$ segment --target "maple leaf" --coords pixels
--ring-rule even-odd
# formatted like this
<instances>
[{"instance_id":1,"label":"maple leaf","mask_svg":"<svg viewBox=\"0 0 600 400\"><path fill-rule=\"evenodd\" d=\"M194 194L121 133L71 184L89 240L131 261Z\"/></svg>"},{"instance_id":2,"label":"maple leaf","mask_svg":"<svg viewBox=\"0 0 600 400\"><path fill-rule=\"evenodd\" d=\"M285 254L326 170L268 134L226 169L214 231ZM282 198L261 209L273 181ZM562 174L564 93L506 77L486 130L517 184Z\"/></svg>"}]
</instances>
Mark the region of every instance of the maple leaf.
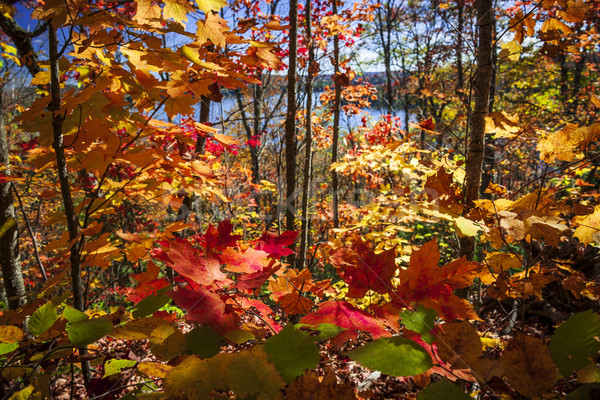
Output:
<instances>
[{"instance_id":1,"label":"maple leaf","mask_svg":"<svg viewBox=\"0 0 600 400\"><path fill-rule=\"evenodd\" d=\"M279 259L284 256L294 254L294 251L287 247L288 246L293 245L298 234L298 231L287 231L278 236L276 234L269 232L265 232L255 243L255 249L267 252L271 257Z\"/></svg>"},{"instance_id":2,"label":"maple leaf","mask_svg":"<svg viewBox=\"0 0 600 400\"><path fill-rule=\"evenodd\" d=\"M237 284L234 286L241 290L254 289L260 288L269 278L281 268L281 264L272 259L270 264L258 271L253 273L242 274L239 278Z\"/></svg>"},{"instance_id":3,"label":"maple leaf","mask_svg":"<svg viewBox=\"0 0 600 400\"><path fill-rule=\"evenodd\" d=\"M192 9L187 0L165 0L165 6L163 10L164 14L164 17L168 19L171 18L176 22L181 23L187 22L187 13L193 10Z\"/></svg>"},{"instance_id":4,"label":"maple leaf","mask_svg":"<svg viewBox=\"0 0 600 400\"><path fill-rule=\"evenodd\" d=\"M381 294L390 293L393 289L391 279L394 275L397 268L395 261L396 252L394 248L379 254L375 253L370 243L363 240L357 236L355 236L350 247L342 247L331 254L331 262L336 268L339 274L349 286L348 296L354 298L360 298L364 296L368 290L372 290Z\"/></svg>"},{"instance_id":5,"label":"maple leaf","mask_svg":"<svg viewBox=\"0 0 600 400\"><path fill-rule=\"evenodd\" d=\"M233 228L230 220L226 220L219 223L216 229L213 225L209 225L208 229L202 236L207 252L222 251L230 247L234 247L236 243L242 237L239 235L231 235Z\"/></svg>"},{"instance_id":6,"label":"maple leaf","mask_svg":"<svg viewBox=\"0 0 600 400\"><path fill-rule=\"evenodd\" d=\"M195 0L199 8L206 14L210 13L212 11L218 12L221 8L227 5L227 1L225 0Z\"/></svg>"},{"instance_id":7,"label":"maple leaf","mask_svg":"<svg viewBox=\"0 0 600 400\"><path fill-rule=\"evenodd\" d=\"M476 262L467 261L465 257L441 267L438 266L440 255L437 242L433 240L424 244L420 249L413 251L408 269L400 271L399 277L401 282L396 294L393 298L394 302L403 308L414 302L421 303L425 306L435 309L441 317L450 322L458 317L465 317L465 314L469 309L463 301L453 294L454 289L462 288L470 285L481 269L481 265Z\"/></svg>"},{"instance_id":8,"label":"maple leaf","mask_svg":"<svg viewBox=\"0 0 600 400\"><path fill-rule=\"evenodd\" d=\"M175 242L162 242L160 243L163 248L160 252L155 255L155 258L164 262L169 266L182 275L201 285L211 285L216 281L226 280L227 276L221 270L221 266L219 260L214 257L201 255L187 240L175 238Z\"/></svg>"},{"instance_id":9,"label":"maple leaf","mask_svg":"<svg viewBox=\"0 0 600 400\"><path fill-rule=\"evenodd\" d=\"M432 117L422 121L419 123L419 127L424 130L431 131L435 131L436 125L435 127L435 122L434 122Z\"/></svg>"},{"instance_id":10,"label":"maple leaf","mask_svg":"<svg viewBox=\"0 0 600 400\"><path fill-rule=\"evenodd\" d=\"M266 252L249 248L243 253L241 253L234 249L228 248L223 251L219 256L221 262L225 264L224 268L228 271L236 273L254 273L263 270L268 265L270 261Z\"/></svg>"},{"instance_id":11,"label":"maple leaf","mask_svg":"<svg viewBox=\"0 0 600 400\"><path fill-rule=\"evenodd\" d=\"M307 315L299 321L309 325L318 325L322 323L330 323L346 329L331 340L332 344L340 346L348 340L356 338L359 331L365 331L370 333L374 339L391 336L382 323L364 311L356 308L349 303L342 301L329 301L320 304L319 308L317 311Z\"/></svg>"},{"instance_id":12,"label":"maple leaf","mask_svg":"<svg viewBox=\"0 0 600 400\"><path fill-rule=\"evenodd\" d=\"M442 167L434 174L428 177L424 186L424 190L428 197L429 201L438 200L441 211L447 211L452 214L461 214L463 206L460 203L460 198L459 193L453 181L453 173L447 173L444 167Z\"/></svg>"},{"instance_id":13,"label":"maple leaf","mask_svg":"<svg viewBox=\"0 0 600 400\"><path fill-rule=\"evenodd\" d=\"M225 47L226 43L224 32L228 31L227 22L221 18L211 13L207 13L205 22L200 20L197 23L197 28L196 35L198 39L198 43L202 44L209 40L216 46L223 48Z\"/></svg>"},{"instance_id":14,"label":"maple leaf","mask_svg":"<svg viewBox=\"0 0 600 400\"><path fill-rule=\"evenodd\" d=\"M173 291L167 293L174 301L177 305L187 311L186 318L190 321L194 321L209 326L219 334L223 334L238 328L239 321L239 317L223 300L220 295L209 291L201 287L199 287L194 290L183 288Z\"/></svg>"}]
</instances>

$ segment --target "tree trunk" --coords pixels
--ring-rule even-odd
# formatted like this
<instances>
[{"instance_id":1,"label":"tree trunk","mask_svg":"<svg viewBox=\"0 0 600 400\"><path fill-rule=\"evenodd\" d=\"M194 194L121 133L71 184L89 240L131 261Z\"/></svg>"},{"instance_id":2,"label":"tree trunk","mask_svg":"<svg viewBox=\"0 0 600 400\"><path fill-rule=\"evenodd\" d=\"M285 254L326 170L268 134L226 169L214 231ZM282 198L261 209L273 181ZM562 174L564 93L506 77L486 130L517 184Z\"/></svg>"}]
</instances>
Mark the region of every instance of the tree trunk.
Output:
<instances>
[{"instance_id":1,"label":"tree trunk","mask_svg":"<svg viewBox=\"0 0 600 400\"><path fill-rule=\"evenodd\" d=\"M466 173L464 203L468 211L479 197L479 189L481 181L481 175L485 145L485 118L489 110L490 86L492 74L493 20L494 19L493 0L477 0L477 9L479 32L479 40L477 58L478 67L474 82L475 102L471 118L472 124L466 164L465 165ZM474 250L474 239L470 237L461 238L461 254L466 255L468 259L472 259Z\"/></svg>"},{"instance_id":2,"label":"tree trunk","mask_svg":"<svg viewBox=\"0 0 600 400\"><path fill-rule=\"evenodd\" d=\"M286 229L290 231L295 230L296 192L296 129L296 92L297 70L297 48L298 0L290 0L289 20L290 24L289 35L289 62L287 91L288 103L285 125L286 167ZM295 258L293 254L288 257L288 261L292 266Z\"/></svg>"},{"instance_id":3,"label":"tree trunk","mask_svg":"<svg viewBox=\"0 0 600 400\"><path fill-rule=\"evenodd\" d=\"M485 144L484 162L480 190L480 197L486 199L491 199L491 193L485 193L485 191L492 181L493 175L493 169L495 165L495 140L487 137ZM489 107L488 112L492 112L494 107L495 93L495 87L497 75L497 60L496 32L496 19L493 17L493 26L494 44L492 50L492 73L490 81Z\"/></svg>"},{"instance_id":4,"label":"tree trunk","mask_svg":"<svg viewBox=\"0 0 600 400\"><path fill-rule=\"evenodd\" d=\"M332 164L338 162L339 134L340 115L341 105L341 83L339 79L334 79L334 87L335 89L333 111L333 132L332 155ZM332 176L332 195L333 223L335 228L339 227L339 195L338 197L339 186L338 175L335 170L331 172ZM340 57L339 42L339 35L335 34L333 39L334 41L334 77L337 77L339 73L339 61ZM333 14L337 16L337 0L333 0Z\"/></svg>"},{"instance_id":5,"label":"tree trunk","mask_svg":"<svg viewBox=\"0 0 600 400\"><path fill-rule=\"evenodd\" d=\"M463 32L464 18L463 14L464 10L464 0L458 0L457 11L457 37L456 50L455 57L456 55L457 74L456 91L457 95L459 95L461 99L465 99L464 98L462 91L464 87L464 76L462 60L463 42Z\"/></svg>"},{"instance_id":6,"label":"tree trunk","mask_svg":"<svg viewBox=\"0 0 600 400\"><path fill-rule=\"evenodd\" d=\"M84 236L80 234L78 221L71 194L63 140L63 126L64 116L58 113L61 103L58 49L58 44L55 30L51 22L48 26L49 40L49 55L51 80L50 84L51 100L49 109L52 113L52 124L54 140L53 145L56 157L58 174L69 236L69 242L71 243L70 254L71 280L73 288L73 298L75 308L80 311L85 311L84 288L81 275L81 252L84 242ZM89 389L91 375L88 361L83 361L82 370L85 386ZM86 348L79 348L80 356L87 354Z\"/></svg>"},{"instance_id":7,"label":"tree trunk","mask_svg":"<svg viewBox=\"0 0 600 400\"><path fill-rule=\"evenodd\" d=\"M205 124L209 121L210 109L210 99L208 96L202 95L201 98L200 111L199 122ZM204 154L205 152L206 140L206 136L202 135L197 137L196 146L195 150L197 154Z\"/></svg>"},{"instance_id":8,"label":"tree trunk","mask_svg":"<svg viewBox=\"0 0 600 400\"><path fill-rule=\"evenodd\" d=\"M313 88L313 70L316 75L316 68L314 68L315 60L314 48L312 40L311 17L311 1L307 1L305 9L306 31L306 42L308 45L308 70L306 84L306 126L304 176L302 191L301 218L301 242L299 252L298 268L303 269L305 266L306 257L309 240L309 224L308 209L312 164L312 123L311 119Z\"/></svg>"},{"instance_id":9,"label":"tree trunk","mask_svg":"<svg viewBox=\"0 0 600 400\"><path fill-rule=\"evenodd\" d=\"M385 21L382 17L382 11L378 8L377 16L379 27L379 35L384 57L384 63L386 84L385 89L385 100L387 113L392 115L393 109L393 90L392 83L393 79L391 69L392 50L391 45L392 15L393 11L389 1L386 1L384 11L385 13Z\"/></svg>"},{"instance_id":10,"label":"tree trunk","mask_svg":"<svg viewBox=\"0 0 600 400\"><path fill-rule=\"evenodd\" d=\"M19 257L18 236L18 232L12 193L11 188L11 181L0 184L0 232L0 255L0 264L2 272L5 290L9 309L15 309L25 304L25 286ZM4 120L3 95L1 86L0 89L0 165L5 167L3 173L10 176L9 161L9 153L7 137Z\"/></svg>"}]
</instances>

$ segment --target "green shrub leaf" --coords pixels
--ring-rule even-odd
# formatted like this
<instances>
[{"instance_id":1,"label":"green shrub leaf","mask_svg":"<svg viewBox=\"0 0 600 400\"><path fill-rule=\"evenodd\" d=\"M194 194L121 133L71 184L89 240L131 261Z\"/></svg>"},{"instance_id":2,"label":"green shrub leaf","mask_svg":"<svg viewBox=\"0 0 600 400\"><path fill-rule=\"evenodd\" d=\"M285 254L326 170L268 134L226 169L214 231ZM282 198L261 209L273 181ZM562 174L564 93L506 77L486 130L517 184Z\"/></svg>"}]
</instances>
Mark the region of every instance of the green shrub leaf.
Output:
<instances>
[{"instance_id":1,"label":"green shrub leaf","mask_svg":"<svg viewBox=\"0 0 600 400\"><path fill-rule=\"evenodd\" d=\"M363 366L373 370L378 370L385 374L399 376L410 376L417 375L428 370L432 365L432 360L429 354L424 348L413 341L403 337L396 336L389 338L381 338L367 344L348 353L348 356Z\"/></svg>"},{"instance_id":2,"label":"green shrub leaf","mask_svg":"<svg viewBox=\"0 0 600 400\"><path fill-rule=\"evenodd\" d=\"M67 331L70 342L76 346L81 347L85 346L98 340L110 332L113 326L110 320L103 318L94 318L74 323L70 323L67 327Z\"/></svg>"},{"instance_id":3,"label":"green shrub leaf","mask_svg":"<svg viewBox=\"0 0 600 400\"><path fill-rule=\"evenodd\" d=\"M39 336L48 330L56 321L58 317L57 312L56 306L52 302L48 302L33 312L29 319L28 325L28 329L31 334L35 336Z\"/></svg>"},{"instance_id":4,"label":"green shrub leaf","mask_svg":"<svg viewBox=\"0 0 600 400\"><path fill-rule=\"evenodd\" d=\"M585 312L579 313L574 315L557 328L550 342L550 348L551 354L556 363L561 374L565 378L570 376L574 371L582 368L591 363L591 358L595 357L600 349L600 343L594 338L600 336L600 317L595 313L590 310Z\"/></svg>"},{"instance_id":5,"label":"green shrub leaf","mask_svg":"<svg viewBox=\"0 0 600 400\"><path fill-rule=\"evenodd\" d=\"M318 363L320 359L319 349L310 336L299 331L290 324L285 327L282 331L267 340L265 344L265 352L267 353L269 361L273 363L286 383L289 383L306 370L315 367Z\"/></svg>"}]
</instances>

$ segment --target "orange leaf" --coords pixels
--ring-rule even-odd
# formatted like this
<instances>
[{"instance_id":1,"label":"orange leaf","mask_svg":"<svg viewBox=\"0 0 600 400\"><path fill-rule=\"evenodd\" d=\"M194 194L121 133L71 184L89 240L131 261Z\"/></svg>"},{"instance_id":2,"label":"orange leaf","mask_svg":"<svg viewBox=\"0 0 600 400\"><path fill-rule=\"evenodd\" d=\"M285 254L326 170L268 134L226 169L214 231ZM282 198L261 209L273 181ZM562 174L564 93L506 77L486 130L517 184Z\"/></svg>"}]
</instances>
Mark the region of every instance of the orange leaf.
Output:
<instances>
[{"instance_id":1,"label":"orange leaf","mask_svg":"<svg viewBox=\"0 0 600 400\"><path fill-rule=\"evenodd\" d=\"M405 307L414 302L423 304L435 309L446 321L451 321L458 317L464 317L467 310L458 297L453 294L454 289L462 288L470 285L482 267L479 263L468 261L464 257L441 267L438 266L440 255L436 241L432 240L423 245L419 250L413 251L408 269L400 271L399 277L401 282L394 300L400 307Z\"/></svg>"}]
</instances>

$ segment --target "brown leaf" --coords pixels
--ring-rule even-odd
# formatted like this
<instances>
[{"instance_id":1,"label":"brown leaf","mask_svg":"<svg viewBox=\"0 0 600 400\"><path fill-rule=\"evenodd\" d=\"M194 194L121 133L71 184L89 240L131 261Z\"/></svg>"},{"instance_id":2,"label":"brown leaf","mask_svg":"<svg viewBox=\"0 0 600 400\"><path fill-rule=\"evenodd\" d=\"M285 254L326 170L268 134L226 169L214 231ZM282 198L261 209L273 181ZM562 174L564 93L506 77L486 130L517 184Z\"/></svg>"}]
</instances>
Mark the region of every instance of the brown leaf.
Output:
<instances>
[{"instance_id":1,"label":"brown leaf","mask_svg":"<svg viewBox=\"0 0 600 400\"><path fill-rule=\"evenodd\" d=\"M291 400L320 400L324 399L331 400L353 400L357 398L351 385L347 382L338 383L335 374L331 369L327 369L324 377L320 382L318 374L314 371L309 371L304 375L300 376L290 383L286 391L286 399Z\"/></svg>"},{"instance_id":2,"label":"brown leaf","mask_svg":"<svg viewBox=\"0 0 600 400\"><path fill-rule=\"evenodd\" d=\"M452 364L453 368L460 369L473 368L476 360L482 352L482 344L479 336L473 327L468 322L462 321L455 321L442 326L444 332L437 341L439 354L442 359Z\"/></svg>"},{"instance_id":3,"label":"brown leaf","mask_svg":"<svg viewBox=\"0 0 600 400\"><path fill-rule=\"evenodd\" d=\"M502 355L501 359L503 374L511 384L520 393L528 397L538 397L546 393L554 387L556 372L556 366L554 361L551 356L549 347L540 339L522 334L519 334L507 344L506 348Z\"/></svg>"}]
</instances>

